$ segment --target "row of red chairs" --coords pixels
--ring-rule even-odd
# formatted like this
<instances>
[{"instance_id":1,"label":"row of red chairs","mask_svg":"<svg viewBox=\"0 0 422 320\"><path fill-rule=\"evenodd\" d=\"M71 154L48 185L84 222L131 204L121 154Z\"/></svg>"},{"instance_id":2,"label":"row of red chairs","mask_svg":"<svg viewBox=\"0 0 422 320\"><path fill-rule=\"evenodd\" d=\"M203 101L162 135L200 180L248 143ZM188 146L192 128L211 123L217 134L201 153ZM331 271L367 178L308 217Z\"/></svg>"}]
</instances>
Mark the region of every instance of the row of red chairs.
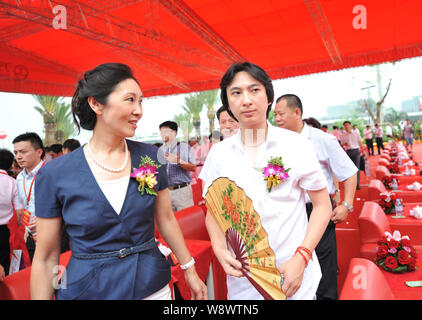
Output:
<instances>
[{"instance_id":1,"label":"row of red chairs","mask_svg":"<svg viewBox=\"0 0 422 320\"><path fill-rule=\"evenodd\" d=\"M393 231L383 210L376 201L379 199L379 193L387 191L381 181L385 176L390 174L387 168L383 164L390 160L388 151L383 153L380 160L381 164L376 167L376 179L371 180L368 187L368 198L365 202L358 218L360 248L359 246L359 256L356 256L351 259L349 265L339 296L339 300L393 300L397 298L380 268L373 262L376 254L377 241L383 236L386 231L392 233ZM416 202L421 200L421 196L414 192L401 192L400 194L405 202ZM401 183L411 183L420 178L415 176L411 177L401 176L397 176ZM421 244L414 244L415 249L419 252L422 248Z\"/></svg>"}]
</instances>

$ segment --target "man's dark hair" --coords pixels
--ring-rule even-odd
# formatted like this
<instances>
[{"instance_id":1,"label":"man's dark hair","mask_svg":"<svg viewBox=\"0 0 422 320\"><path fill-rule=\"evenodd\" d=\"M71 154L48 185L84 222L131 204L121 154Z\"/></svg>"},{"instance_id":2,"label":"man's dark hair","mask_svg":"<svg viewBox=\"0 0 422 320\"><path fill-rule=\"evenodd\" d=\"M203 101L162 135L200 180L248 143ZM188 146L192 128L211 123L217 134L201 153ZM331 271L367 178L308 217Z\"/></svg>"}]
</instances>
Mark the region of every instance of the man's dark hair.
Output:
<instances>
[{"instance_id":1,"label":"man's dark hair","mask_svg":"<svg viewBox=\"0 0 422 320\"><path fill-rule=\"evenodd\" d=\"M328 126L326 125L322 125L323 130L324 129L328 129Z\"/></svg>"},{"instance_id":2,"label":"man's dark hair","mask_svg":"<svg viewBox=\"0 0 422 320\"><path fill-rule=\"evenodd\" d=\"M57 154L59 154L61 151L62 153L63 147L61 144L53 144L49 146L50 151L51 151Z\"/></svg>"},{"instance_id":3,"label":"man's dark hair","mask_svg":"<svg viewBox=\"0 0 422 320\"><path fill-rule=\"evenodd\" d=\"M343 122L343 126L347 123L351 125L351 122L347 120Z\"/></svg>"},{"instance_id":4,"label":"man's dark hair","mask_svg":"<svg viewBox=\"0 0 422 320\"><path fill-rule=\"evenodd\" d=\"M68 150L73 151L80 147L81 145L79 141L75 139L67 139L63 144L63 149L70 149Z\"/></svg>"},{"instance_id":5,"label":"man's dark hair","mask_svg":"<svg viewBox=\"0 0 422 320\"><path fill-rule=\"evenodd\" d=\"M44 150L43 151L41 157L41 159L43 159L45 155L45 153L42 140L41 139L37 133L33 132L27 132L25 133L20 135L15 138L12 143L14 144L19 142L28 141L30 142L32 146L35 150L40 149Z\"/></svg>"},{"instance_id":6,"label":"man's dark hair","mask_svg":"<svg viewBox=\"0 0 422 320\"><path fill-rule=\"evenodd\" d=\"M159 125L159 129L163 128L163 127L172 129L173 130L177 132L178 130L178 126L176 122L172 121L166 121L164 122Z\"/></svg>"},{"instance_id":7,"label":"man's dark hair","mask_svg":"<svg viewBox=\"0 0 422 320\"><path fill-rule=\"evenodd\" d=\"M220 120L220 116L222 112L226 111L233 119L234 120L237 122L239 121L234 117L232 115L229 109L225 106L222 106L217 110L216 115L219 122Z\"/></svg>"},{"instance_id":8,"label":"man's dark hair","mask_svg":"<svg viewBox=\"0 0 422 320\"><path fill-rule=\"evenodd\" d=\"M334 125L333 128L333 130L338 129L338 128L339 127Z\"/></svg>"},{"instance_id":9,"label":"man's dark hair","mask_svg":"<svg viewBox=\"0 0 422 320\"><path fill-rule=\"evenodd\" d=\"M303 114L303 108L302 103L299 97L293 94L285 94L276 99L276 104L282 100L283 98L286 102L286 105L291 109L300 108L298 109L302 112L300 113Z\"/></svg>"},{"instance_id":10,"label":"man's dark hair","mask_svg":"<svg viewBox=\"0 0 422 320\"><path fill-rule=\"evenodd\" d=\"M234 115L231 113L227 95L227 88L232 82L237 73L242 72L246 72L264 86L269 104L267 110L266 117L268 118L274 98L274 91L271 79L265 71L265 70L258 66L252 63L248 62L241 63L236 63L231 66L226 72L222 78L220 85L220 96L223 106L227 106L229 115L237 121Z\"/></svg>"},{"instance_id":11,"label":"man's dark hair","mask_svg":"<svg viewBox=\"0 0 422 320\"><path fill-rule=\"evenodd\" d=\"M7 171L10 169L13 163L14 159L14 154L10 151L6 149L0 149L0 169Z\"/></svg>"}]
</instances>

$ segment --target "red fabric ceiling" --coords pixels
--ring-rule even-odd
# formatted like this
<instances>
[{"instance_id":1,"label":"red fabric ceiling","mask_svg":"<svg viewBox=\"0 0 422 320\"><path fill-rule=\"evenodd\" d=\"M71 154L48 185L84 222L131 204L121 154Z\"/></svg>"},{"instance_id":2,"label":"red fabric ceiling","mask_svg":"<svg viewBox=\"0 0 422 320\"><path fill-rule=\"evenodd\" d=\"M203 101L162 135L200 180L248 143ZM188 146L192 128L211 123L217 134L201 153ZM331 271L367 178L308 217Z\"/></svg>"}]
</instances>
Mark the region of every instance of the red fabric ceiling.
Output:
<instances>
[{"instance_id":1,"label":"red fabric ceiling","mask_svg":"<svg viewBox=\"0 0 422 320\"><path fill-rule=\"evenodd\" d=\"M12 0L0 2L0 91L72 96L77 81L85 71L105 62L123 62L131 66L140 83L145 96L158 96L217 88L221 77L229 65L236 61L247 60L262 66L275 79L398 60L422 55L422 2L418 0L263 0L259 1L237 0L105 0L101 1L85 0L74 1L70 0ZM65 15L63 10L52 12L59 4L66 9L66 29L53 29L53 21L64 23L57 18ZM354 28L353 21L364 22L365 10L367 22L366 29ZM354 12L355 5L361 5L360 9Z\"/></svg>"}]
</instances>

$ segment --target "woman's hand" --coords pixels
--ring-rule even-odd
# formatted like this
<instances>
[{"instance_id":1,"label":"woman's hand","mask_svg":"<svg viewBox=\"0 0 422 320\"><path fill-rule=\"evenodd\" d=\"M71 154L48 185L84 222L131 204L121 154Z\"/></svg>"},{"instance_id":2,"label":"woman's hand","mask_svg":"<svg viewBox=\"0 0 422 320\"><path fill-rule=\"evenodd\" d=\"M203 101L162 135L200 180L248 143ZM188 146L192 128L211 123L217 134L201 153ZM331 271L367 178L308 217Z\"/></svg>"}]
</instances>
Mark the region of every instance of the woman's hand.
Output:
<instances>
[{"instance_id":1,"label":"woman's hand","mask_svg":"<svg viewBox=\"0 0 422 320\"><path fill-rule=\"evenodd\" d=\"M281 274L284 275L284 281L282 287L282 291L289 297L293 296L301 286L303 279L304 272L306 265L304 259L299 254L295 254L295 255L284 263L278 268Z\"/></svg>"},{"instance_id":2,"label":"woman's hand","mask_svg":"<svg viewBox=\"0 0 422 320\"><path fill-rule=\"evenodd\" d=\"M185 276L186 282L190 288L191 294L191 300L207 300L208 298L207 286L204 283L199 277L194 266L193 266L185 270Z\"/></svg>"}]
</instances>

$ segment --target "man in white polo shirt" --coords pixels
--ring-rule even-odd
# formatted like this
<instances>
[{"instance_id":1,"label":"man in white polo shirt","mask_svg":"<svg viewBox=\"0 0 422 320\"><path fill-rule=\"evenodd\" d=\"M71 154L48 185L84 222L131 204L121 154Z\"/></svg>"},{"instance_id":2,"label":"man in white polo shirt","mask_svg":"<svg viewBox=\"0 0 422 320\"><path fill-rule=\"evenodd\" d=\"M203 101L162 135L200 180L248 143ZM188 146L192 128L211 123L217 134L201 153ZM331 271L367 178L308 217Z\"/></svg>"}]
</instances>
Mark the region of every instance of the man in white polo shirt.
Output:
<instances>
[{"instance_id":1,"label":"man in white polo shirt","mask_svg":"<svg viewBox=\"0 0 422 320\"><path fill-rule=\"evenodd\" d=\"M373 131L369 124L367 125L363 132L366 144L367 145L368 155L372 154L372 156L374 155L373 138Z\"/></svg>"},{"instance_id":2,"label":"man in white polo shirt","mask_svg":"<svg viewBox=\"0 0 422 320\"><path fill-rule=\"evenodd\" d=\"M322 277L317 290L317 300L334 300L338 299L337 286L337 249L335 228L335 224L342 222L347 218L348 212L353 210L353 202L356 185L356 167L341 147L336 139L332 134L328 134L319 129L309 126L302 120L303 108L300 98L293 94L285 94L277 99L274 111L274 119L279 127L299 133L304 137L311 141L324 174L328 182L328 190L332 197L341 191L334 186L334 177L343 182L345 194L343 203L333 209L331 221L328 225L322 238L316 247L316 251L321 267L322 273ZM308 217L310 217L312 210L312 204L308 197L306 206Z\"/></svg>"},{"instance_id":3,"label":"man in white polo shirt","mask_svg":"<svg viewBox=\"0 0 422 320\"><path fill-rule=\"evenodd\" d=\"M350 121L344 121L343 126L344 124L345 132L342 136L341 141L342 146L345 150L347 154L352 161L358 169L357 174L357 184L356 189L360 189L360 161L361 155L360 157L361 152L364 152L364 148L361 141L361 137L352 131Z\"/></svg>"},{"instance_id":4,"label":"man in white polo shirt","mask_svg":"<svg viewBox=\"0 0 422 320\"><path fill-rule=\"evenodd\" d=\"M322 236L331 216L331 205L327 189L327 182L320 167L311 143L299 134L281 128L273 127L267 120L274 97L274 93L271 79L263 69L249 62L233 64L227 71L220 82L222 104L227 106L231 114L238 120L240 128L237 133L212 147L199 177L205 182L203 195L205 199L209 187L217 178L226 177L235 182L252 201L254 209L260 216L262 226L268 235L268 242L276 256L276 266L284 279L282 289L289 299L314 299L321 275L320 267L314 250ZM257 300L263 298L247 278L242 276L241 263L233 257L227 246L226 239L213 217L207 212L206 224L214 251L227 275L228 299L244 299ZM289 177L285 181L268 191L261 169L267 166L271 157L281 157L285 168L290 168ZM306 191L314 205L312 216L308 223L305 205Z\"/></svg>"}]
</instances>

